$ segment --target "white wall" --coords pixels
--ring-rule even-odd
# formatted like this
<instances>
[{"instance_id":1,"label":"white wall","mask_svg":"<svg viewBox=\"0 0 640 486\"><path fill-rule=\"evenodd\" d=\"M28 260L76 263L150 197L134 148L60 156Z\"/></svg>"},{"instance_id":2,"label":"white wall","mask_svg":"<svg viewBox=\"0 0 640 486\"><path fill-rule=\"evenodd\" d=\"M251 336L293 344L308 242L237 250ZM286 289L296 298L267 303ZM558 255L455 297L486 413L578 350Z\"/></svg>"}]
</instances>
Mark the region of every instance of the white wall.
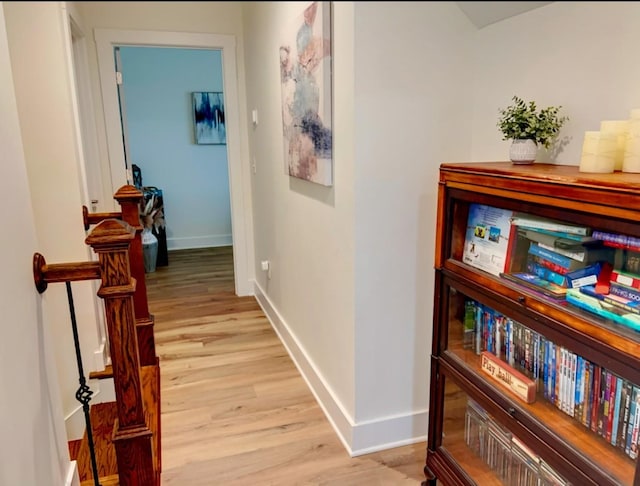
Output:
<instances>
[{"instance_id":1,"label":"white wall","mask_svg":"<svg viewBox=\"0 0 640 486\"><path fill-rule=\"evenodd\" d=\"M508 160L509 141L503 141L496 125L499 108L507 106L514 94L526 100L534 100L541 106L562 105L564 113L571 119L561 130L561 138L567 138L568 143L558 155L539 150L538 162L548 160L567 165L579 165L584 134L588 130L599 130L601 120L627 119L631 109L640 107L640 63L636 62L637 48L640 44L640 2L553 2L548 5L479 30L475 37L473 141L473 160Z\"/></svg>"},{"instance_id":2,"label":"white wall","mask_svg":"<svg viewBox=\"0 0 640 486\"><path fill-rule=\"evenodd\" d=\"M351 2L336 2L334 30L334 187L326 187L287 176L284 169L279 58L279 47L285 39L281 37L307 3L303 2L254 2L245 7L247 95L249 109L257 108L259 121L258 127L249 127L251 154L257 169L253 176L254 224L257 267L262 260L270 260L272 267L272 277L269 281L265 273L256 268L258 295L265 295L269 309L282 326L281 332L299 360L299 365L308 371L307 378L316 384L315 391L325 399L323 404L335 412L332 416L348 435L355 407L353 321L354 270L353 119L353 6Z\"/></svg>"},{"instance_id":3,"label":"white wall","mask_svg":"<svg viewBox=\"0 0 640 486\"><path fill-rule=\"evenodd\" d=\"M34 286L31 265L32 255L39 247L36 235L36 221L33 214L13 83L5 24L4 8L7 4L0 1L0 145L2 149L2 162L0 166L0 191L4 196L5 204L0 205L0 217L7 230L0 244L0 265L4 271L0 283L0 302L3 324L0 328L0 431L0 485L33 485L54 486L70 484L75 471L69 461L52 345L51 313L47 312L42 298L37 293Z\"/></svg>"},{"instance_id":4,"label":"white wall","mask_svg":"<svg viewBox=\"0 0 640 486\"><path fill-rule=\"evenodd\" d=\"M167 226L167 241L169 249L176 249L232 245L227 145L196 145L194 137L194 122L192 102L192 91L223 92L221 50L161 48L122 46L120 51L131 163L137 164L142 169L143 185L162 188Z\"/></svg>"},{"instance_id":5,"label":"white wall","mask_svg":"<svg viewBox=\"0 0 640 486\"><path fill-rule=\"evenodd\" d=\"M247 86L249 108L258 108L260 124L250 130L250 147L258 169L253 179L256 261L271 260L274 271L270 281L257 268L258 296L264 293L267 309L351 453L356 454L424 438L426 434L433 281L434 225L438 164L448 157L468 158L470 149L471 85L471 24L453 3L334 2L334 97L335 185L330 190L286 176L283 167L281 98L277 54L282 32L308 2L256 2L245 7Z\"/></svg>"},{"instance_id":6,"label":"white wall","mask_svg":"<svg viewBox=\"0 0 640 486\"><path fill-rule=\"evenodd\" d=\"M38 251L44 255L48 263L77 262L91 260L91 251L84 243L85 236L80 209L83 204L88 206L80 166L71 88L72 84L67 47L68 39L64 27L66 16L63 5L58 2L5 2L4 9L21 133L39 245ZM57 368L65 417L69 418L68 426L71 438L81 437L83 426L81 407L75 398L78 378L66 293L63 283L50 286L43 298L53 337ZM100 347L94 302L96 296L91 282L78 282L73 284L73 289L85 370L88 372L95 369L93 353ZM80 417L80 430L72 428L72 419Z\"/></svg>"},{"instance_id":7,"label":"white wall","mask_svg":"<svg viewBox=\"0 0 640 486\"><path fill-rule=\"evenodd\" d=\"M471 82L471 42L474 28L453 2L355 2L355 131L356 143L355 196L355 356L356 432L353 448L357 449L414 438L423 438L426 434L433 303L435 216L439 163L452 159L468 159L470 150Z\"/></svg>"}]
</instances>

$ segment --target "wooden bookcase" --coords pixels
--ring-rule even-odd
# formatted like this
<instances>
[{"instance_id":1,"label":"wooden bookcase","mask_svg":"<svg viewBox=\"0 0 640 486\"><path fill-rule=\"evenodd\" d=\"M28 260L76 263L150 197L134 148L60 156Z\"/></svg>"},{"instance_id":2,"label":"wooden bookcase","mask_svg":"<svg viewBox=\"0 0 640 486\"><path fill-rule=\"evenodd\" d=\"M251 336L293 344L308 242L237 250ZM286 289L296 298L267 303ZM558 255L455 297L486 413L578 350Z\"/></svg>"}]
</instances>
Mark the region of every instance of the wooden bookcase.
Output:
<instances>
[{"instance_id":1,"label":"wooden bookcase","mask_svg":"<svg viewBox=\"0 0 640 486\"><path fill-rule=\"evenodd\" d=\"M578 167L543 164L520 166L507 162L485 163L445 163L440 166L435 263L435 292L428 441L424 485L556 484L589 485L640 485L635 456L620 446L624 407L620 408L626 388L634 400L633 386L640 386L640 332L570 304L564 299L555 299L463 262L463 256L470 206L479 204L582 226L592 229L640 238L640 174L587 174L578 172ZM537 362L532 378L538 386L535 401L529 404L482 371L480 351L465 333L465 310L470 301L478 308L488 309L518 329L521 359L525 345L530 345ZM609 418L603 408L589 410L589 397L582 376L596 373L624 387L617 405L613 394L608 395L612 410L620 409L617 419ZM567 366L555 370L566 374L563 382L556 374L556 384L563 383L562 399L551 383L553 357L557 355ZM608 437L614 430L607 423L618 424L618 438ZM581 372L572 372L572 356L581 367ZM482 338L475 328L471 337ZM603 405L607 402L599 395L597 401ZM590 373L586 372L590 363L594 367Z\"/></svg>"}]
</instances>

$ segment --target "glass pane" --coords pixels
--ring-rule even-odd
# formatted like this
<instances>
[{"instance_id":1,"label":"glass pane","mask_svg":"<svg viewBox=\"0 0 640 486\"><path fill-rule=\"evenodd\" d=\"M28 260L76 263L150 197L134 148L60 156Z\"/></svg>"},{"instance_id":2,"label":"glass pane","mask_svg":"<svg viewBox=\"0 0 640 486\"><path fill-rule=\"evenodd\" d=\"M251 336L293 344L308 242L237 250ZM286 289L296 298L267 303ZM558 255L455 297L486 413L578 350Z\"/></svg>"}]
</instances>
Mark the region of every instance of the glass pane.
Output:
<instances>
[{"instance_id":1,"label":"glass pane","mask_svg":"<svg viewBox=\"0 0 640 486\"><path fill-rule=\"evenodd\" d=\"M465 366L501 394L506 395L540 423L547 427L563 441L605 471L609 471L622 484L632 484L638 451L638 430L640 426L640 387L613 372L600 363L593 362L556 343L506 315L468 297L461 292L449 287L449 315L447 355Z\"/></svg>"},{"instance_id":2,"label":"glass pane","mask_svg":"<svg viewBox=\"0 0 640 486\"><path fill-rule=\"evenodd\" d=\"M508 430L501 426L477 403L469 398L452 380L446 379L445 389L443 446L479 485L512 485L516 486L565 485L571 484L564 479L537 455Z\"/></svg>"},{"instance_id":3,"label":"glass pane","mask_svg":"<svg viewBox=\"0 0 640 486\"><path fill-rule=\"evenodd\" d=\"M566 212L566 221L537 216L532 213L461 200L454 200L454 219L449 257L486 275L496 277L501 283L541 301L588 320L598 328L606 328L617 336L634 341L634 355L640 341L640 237L577 223L578 213ZM617 347L616 342L607 342Z\"/></svg>"}]
</instances>

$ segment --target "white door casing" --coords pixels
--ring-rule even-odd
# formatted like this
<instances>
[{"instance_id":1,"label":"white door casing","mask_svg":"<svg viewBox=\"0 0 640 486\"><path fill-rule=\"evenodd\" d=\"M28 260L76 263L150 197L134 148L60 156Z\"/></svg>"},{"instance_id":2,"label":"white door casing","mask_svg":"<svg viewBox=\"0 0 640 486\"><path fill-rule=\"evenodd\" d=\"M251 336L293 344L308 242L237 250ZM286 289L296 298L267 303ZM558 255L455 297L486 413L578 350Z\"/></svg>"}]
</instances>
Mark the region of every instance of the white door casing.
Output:
<instances>
[{"instance_id":1,"label":"white door casing","mask_svg":"<svg viewBox=\"0 0 640 486\"><path fill-rule=\"evenodd\" d=\"M253 290L250 284L249 263L248 221L247 212L252 210L245 203L245 193L250 190L250 183L241 158L240 106L237 80L236 43L235 37L231 35L152 31L139 31L100 29L95 29L94 36L96 42L99 71L107 137L107 144L113 194L127 182L122 129L120 115L114 58L114 46L142 46L220 49L222 53L223 79L225 95L225 104L227 131L227 145L234 265L235 287L237 295L253 295Z\"/></svg>"}]
</instances>

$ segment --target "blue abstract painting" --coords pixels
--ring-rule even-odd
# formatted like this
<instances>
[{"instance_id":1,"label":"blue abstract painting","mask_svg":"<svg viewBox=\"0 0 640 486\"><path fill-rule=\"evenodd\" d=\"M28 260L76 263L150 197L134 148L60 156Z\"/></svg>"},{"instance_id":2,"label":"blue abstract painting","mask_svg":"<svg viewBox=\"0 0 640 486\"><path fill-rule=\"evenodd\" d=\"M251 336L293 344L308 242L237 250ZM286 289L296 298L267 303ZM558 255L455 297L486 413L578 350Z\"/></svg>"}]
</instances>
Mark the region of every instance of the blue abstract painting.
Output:
<instances>
[{"instance_id":1,"label":"blue abstract painting","mask_svg":"<svg viewBox=\"0 0 640 486\"><path fill-rule=\"evenodd\" d=\"M285 172L292 176L327 186L333 185L332 127L331 38L331 2L312 2L301 14L279 49L281 81Z\"/></svg>"},{"instance_id":2,"label":"blue abstract painting","mask_svg":"<svg viewBox=\"0 0 640 486\"><path fill-rule=\"evenodd\" d=\"M193 103L195 134L195 140L197 144L226 144L226 131L224 105L223 93L219 92L193 92Z\"/></svg>"}]
</instances>

